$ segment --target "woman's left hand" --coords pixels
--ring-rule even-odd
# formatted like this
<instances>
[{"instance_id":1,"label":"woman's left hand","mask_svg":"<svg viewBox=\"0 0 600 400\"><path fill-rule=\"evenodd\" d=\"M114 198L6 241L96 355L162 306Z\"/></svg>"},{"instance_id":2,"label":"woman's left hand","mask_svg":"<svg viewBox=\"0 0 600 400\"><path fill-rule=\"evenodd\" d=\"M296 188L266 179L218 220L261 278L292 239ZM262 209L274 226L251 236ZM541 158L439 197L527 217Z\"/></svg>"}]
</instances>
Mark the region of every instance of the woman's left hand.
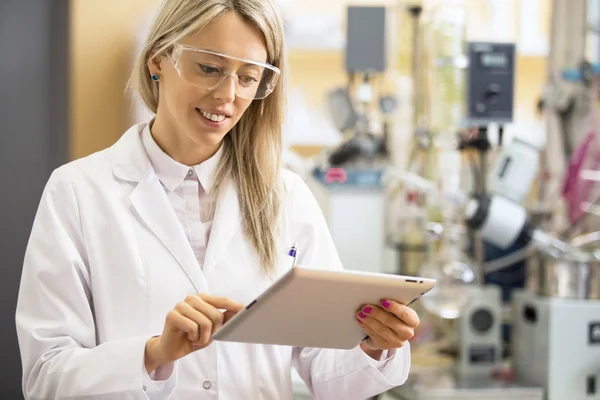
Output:
<instances>
[{"instance_id":1,"label":"woman's left hand","mask_svg":"<svg viewBox=\"0 0 600 400\"><path fill-rule=\"evenodd\" d=\"M420 322L417 313L409 307L390 300L382 300L379 306L371 305L365 305L356 314L357 322L369 337L364 343L369 349L378 350L396 349L402 347L406 341L411 339L414 335L414 331L418 326Z\"/></svg>"}]
</instances>

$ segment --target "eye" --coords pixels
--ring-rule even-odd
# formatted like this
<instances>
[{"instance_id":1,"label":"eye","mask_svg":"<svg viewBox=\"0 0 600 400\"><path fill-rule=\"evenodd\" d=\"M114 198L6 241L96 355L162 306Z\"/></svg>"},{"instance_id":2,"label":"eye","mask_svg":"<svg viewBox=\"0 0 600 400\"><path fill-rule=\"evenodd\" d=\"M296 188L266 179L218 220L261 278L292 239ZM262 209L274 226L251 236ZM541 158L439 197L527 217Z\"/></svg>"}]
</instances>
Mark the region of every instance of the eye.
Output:
<instances>
[{"instance_id":1,"label":"eye","mask_svg":"<svg viewBox=\"0 0 600 400\"><path fill-rule=\"evenodd\" d=\"M218 68L213 67L201 64L198 64L198 66L202 73L209 74L217 73L219 72Z\"/></svg>"},{"instance_id":2,"label":"eye","mask_svg":"<svg viewBox=\"0 0 600 400\"><path fill-rule=\"evenodd\" d=\"M245 75L246 76L240 76L239 78L242 84L247 85L251 85L255 83L258 83L258 80L255 78L254 77Z\"/></svg>"}]
</instances>

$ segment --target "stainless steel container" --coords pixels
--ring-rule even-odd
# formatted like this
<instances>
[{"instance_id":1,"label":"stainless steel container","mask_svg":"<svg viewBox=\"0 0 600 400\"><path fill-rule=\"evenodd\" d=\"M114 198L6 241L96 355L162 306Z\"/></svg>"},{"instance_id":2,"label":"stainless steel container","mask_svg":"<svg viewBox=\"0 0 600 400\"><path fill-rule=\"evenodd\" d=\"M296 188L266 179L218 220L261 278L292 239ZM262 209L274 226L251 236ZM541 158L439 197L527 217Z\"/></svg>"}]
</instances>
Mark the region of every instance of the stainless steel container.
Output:
<instances>
[{"instance_id":1,"label":"stainless steel container","mask_svg":"<svg viewBox=\"0 0 600 400\"><path fill-rule=\"evenodd\" d=\"M597 240L583 240L575 240L573 244L578 244L576 249L566 253L538 252L531 256L527 264L527 288L540 296L576 299L587 299L596 300L600 299L600 253Z\"/></svg>"}]
</instances>

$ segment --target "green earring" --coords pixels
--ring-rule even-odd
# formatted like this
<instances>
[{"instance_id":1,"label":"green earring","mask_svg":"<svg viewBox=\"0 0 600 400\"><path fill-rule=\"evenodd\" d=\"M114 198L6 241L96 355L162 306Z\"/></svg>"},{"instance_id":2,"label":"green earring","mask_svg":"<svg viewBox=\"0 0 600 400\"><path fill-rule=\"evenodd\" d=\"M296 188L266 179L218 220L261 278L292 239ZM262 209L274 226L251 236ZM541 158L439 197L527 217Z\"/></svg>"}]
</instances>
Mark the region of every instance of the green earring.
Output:
<instances>
[{"instance_id":1,"label":"green earring","mask_svg":"<svg viewBox=\"0 0 600 400\"><path fill-rule=\"evenodd\" d=\"M152 80L157 81L159 80L159 76L157 74L153 74L152 76Z\"/></svg>"}]
</instances>

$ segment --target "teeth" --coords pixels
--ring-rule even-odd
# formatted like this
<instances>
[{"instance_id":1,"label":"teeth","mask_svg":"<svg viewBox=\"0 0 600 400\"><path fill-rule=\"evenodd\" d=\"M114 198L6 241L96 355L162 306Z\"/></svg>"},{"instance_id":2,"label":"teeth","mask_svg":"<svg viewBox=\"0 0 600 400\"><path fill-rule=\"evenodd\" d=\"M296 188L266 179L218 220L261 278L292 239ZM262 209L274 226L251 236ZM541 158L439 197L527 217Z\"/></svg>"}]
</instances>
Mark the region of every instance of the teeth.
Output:
<instances>
[{"instance_id":1,"label":"teeth","mask_svg":"<svg viewBox=\"0 0 600 400\"><path fill-rule=\"evenodd\" d=\"M220 122L224 120L226 116L224 115L213 114L202 111L201 110L202 115L208 119L214 122Z\"/></svg>"}]
</instances>

